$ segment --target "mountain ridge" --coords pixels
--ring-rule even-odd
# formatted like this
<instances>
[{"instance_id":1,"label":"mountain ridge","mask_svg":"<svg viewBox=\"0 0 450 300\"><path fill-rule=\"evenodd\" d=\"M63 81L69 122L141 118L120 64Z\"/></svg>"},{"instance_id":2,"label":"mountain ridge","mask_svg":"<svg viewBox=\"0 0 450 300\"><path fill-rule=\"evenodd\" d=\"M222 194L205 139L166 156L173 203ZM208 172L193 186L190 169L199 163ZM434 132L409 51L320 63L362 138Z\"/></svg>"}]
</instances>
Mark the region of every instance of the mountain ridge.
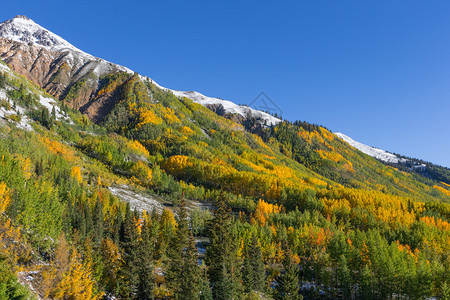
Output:
<instances>
[{"instance_id":1,"label":"mountain ridge","mask_svg":"<svg viewBox=\"0 0 450 300\"><path fill-rule=\"evenodd\" d=\"M118 100L118 93L108 93L98 96L102 83L101 78L119 72L124 72L132 75L133 71L127 68L93 56L77 48L66 40L41 26L26 16L19 15L0 24L0 46L1 58L11 66L17 72L43 87L47 92L63 101L68 101L68 105L86 114L96 122L101 122L113 108ZM236 121L242 123L251 118L261 125L266 126L274 126L280 123L280 119L261 111L250 108L252 107L238 105L231 101L206 96L198 92L192 91L179 91L160 86L150 77L139 75L141 80L150 82L160 89L173 93L178 98L188 98L215 111L221 111ZM336 135L355 148L387 164L404 165L410 160L399 157L384 150L362 144L337 131ZM426 166L420 165L411 165L410 169L420 170ZM37 48L33 48L31 44Z\"/></svg>"}]
</instances>

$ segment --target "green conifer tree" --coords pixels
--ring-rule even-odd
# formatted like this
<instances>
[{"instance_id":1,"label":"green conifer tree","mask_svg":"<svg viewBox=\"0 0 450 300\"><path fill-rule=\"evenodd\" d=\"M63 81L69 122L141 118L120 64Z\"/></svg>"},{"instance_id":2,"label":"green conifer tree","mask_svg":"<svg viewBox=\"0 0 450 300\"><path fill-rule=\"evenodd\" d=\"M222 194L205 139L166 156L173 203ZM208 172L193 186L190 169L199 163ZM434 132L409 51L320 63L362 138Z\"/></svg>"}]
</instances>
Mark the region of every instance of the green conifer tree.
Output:
<instances>
[{"instance_id":1,"label":"green conifer tree","mask_svg":"<svg viewBox=\"0 0 450 300\"><path fill-rule=\"evenodd\" d=\"M54 105L52 108L51 117L52 122L53 124L56 120L56 110Z\"/></svg>"},{"instance_id":2,"label":"green conifer tree","mask_svg":"<svg viewBox=\"0 0 450 300\"><path fill-rule=\"evenodd\" d=\"M214 299L229 299L238 298L241 292L240 279L240 270L237 259L238 244L233 224L233 218L228 207L227 207L225 194L222 192L216 204L217 208L214 212L214 216L209 224L208 233L210 241L206 251L206 262L208 266L208 274L211 282Z\"/></svg>"},{"instance_id":3,"label":"green conifer tree","mask_svg":"<svg viewBox=\"0 0 450 300\"><path fill-rule=\"evenodd\" d=\"M360 279L359 296L361 299L368 300L373 298L372 290L373 290L372 278L372 274L368 266L366 264L361 271Z\"/></svg>"},{"instance_id":4,"label":"green conifer tree","mask_svg":"<svg viewBox=\"0 0 450 300\"><path fill-rule=\"evenodd\" d=\"M243 277L245 285L246 292L257 291L263 292L265 288L265 268L264 263L262 259L262 255L261 248L255 235L252 235L251 243L247 248L245 255L243 271Z\"/></svg>"},{"instance_id":5,"label":"green conifer tree","mask_svg":"<svg viewBox=\"0 0 450 300\"><path fill-rule=\"evenodd\" d=\"M276 289L275 294L276 299L285 300L300 300L304 298L299 294L299 282L297 269L297 265L293 262L292 258L292 254L289 248L285 251L285 257L283 261L284 272L278 277Z\"/></svg>"},{"instance_id":6,"label":"green conifer tree","mask_svg":"<svg viewBox=\"0 0 450 300\"><path fill-rule=\"evenodd\" d=\"M153 255L154 245L152 240L154 239L149 228L149 225L144 221L141 232L141 238L137 252L138 252L138 268L137 266L138 281L136 295L136 299L148 300L153 299L153 293L152 293L154 285L153 270Z\"/></svg>"},{"instance_id":7,"label":"green conifer tree","mask_svg":"<svg viewBox=\"0 0 450 300\"><path fill-rule=\"evenodd\" d=\"M186 299L199 300L201 292L202 286L201 270L198 264L198 253L193 236L191 232L187 247L184 256L183 271L180 275L181 283L179 293L177 299Z\"/></svg>"},{"instance_id":8,"label":"green conifer tree","mask_svg":"<svg viewBox=\"0 0 450 300\"><path fill-rule=\"evenodd\" d=\"M450 286L445 281L441 284L440 289L440 293L441 299L446 300L450 300Z\"/></svg>"},{"instance_id":9,"label":"green conifer tree","mask_svg":"<svg viewBox=\"0 0 450 300\"><path fill-rule=\"evenodd\" d=\"M183 274L184 258L184 253L188 243L188 235L189 233L188 222L184 199L182 199L179 206L178 223L177 229L176 233L170 241L168 249L168 257L169 259L167 272L165 276L165 279L168 285L174 293L174 296L177 300L181 294L181 283L185 274Z\"/></svg>"},{"instance_id":10,"label":"green conifer tree","mask_svg":"<svg viewBox=\"0 0 450 300\"><path fill-rule=\"evenodd\" d=\"M133 295L136 290L136 284L138 281L138 262L138 237L135 226L135 216L131 211L129 203L127 203L124 221L122 224L121 233L121 246L123 250L123 254L124 266L121 270L122 272L121 276L122 280L122 284L121 285L123 289L122 293L126 299L132 299Z\"/></svg>"},{"instance_id":11,"label":"green conifer tree","mask_svg":"<svg viewBox=\"0 0 450 300\"><path fill-rule=\"evenodd\" d=\"M202 287L201 289L200 300L213 300L213 296L212 291L210 285L209 278L208 280L207 272L206 268L203 268Z\"/></svg>"},{"instance_id":12,"label":"green conifer tree","mask_svg":"<svg viewBox=\"0 0 450 300\"><path fill-rule=\"evenodd\" d=\"M343 299L351 299L352 288L351 277L350 271L348 267L347 261L344 255L341 255L339 259L337 272L338 274L339 285L342 291Z\"/></svg>"}]
</instances>

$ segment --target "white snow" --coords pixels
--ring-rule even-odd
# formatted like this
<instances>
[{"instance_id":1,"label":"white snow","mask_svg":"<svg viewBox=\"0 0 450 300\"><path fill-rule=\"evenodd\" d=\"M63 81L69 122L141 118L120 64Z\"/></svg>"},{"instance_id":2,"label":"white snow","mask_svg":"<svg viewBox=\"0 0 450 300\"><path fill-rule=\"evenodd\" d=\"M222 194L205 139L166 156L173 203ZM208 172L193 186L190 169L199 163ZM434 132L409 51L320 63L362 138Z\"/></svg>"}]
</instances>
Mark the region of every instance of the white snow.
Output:
<instances>
[{"instance_id":1,"label":"white snow","mask_svg":"<svg viewBox=\"0 0 450 300\"><path fill-rule=\"evenodd\" d=\"M263 120L267 121L267 126L272 126L278 124L282 120L276 118L271 115L261 111L253 109L247 106L240 106L230 101L216 98L208 97L200 93L193 91L187 91L189 92L182 91L170 90L179 98L186 97L204 106L211 105L222 105L226 113L234 114L238 114L246 118L248 114L254 117L259 117Z\"/></svg>"},{"instance_id":2,"label":"white snow","mask_svg":"<svg viewBox=\"0 0 450 300\"><path fill-rule=\"evenodd\" d=\"M10 72L10 70L8 66L2 63L0 63L0 71L5 72Z\"/></svg>"},{"instance_id":3,"label":"white snow","mask_svg":"<svg viewBox=\"0 0 450 300\"><path fill-rule=\"evenodd\" d=\"M30 121L28 117L22 113L21 113L20 117L20 121L19 123L15 123L17 127L30 131L32 130L32 128L30 124ZM4 107L0 107L0 118L2 118L6 119L11 116L14 115L16 115L22 110L18 108L17 111L13 110L14 109L8 110Z\"/></svg>"},{"instance_id":4,"label":"white snow","mask_svg":"<svg viewBox=\"0 0 450 300\"><path fill-rule=\"evenodd\" d=\"M8 109L2 106L0 106L0 118L7 119L11 116L14 115L19 115L20 113L20 122L15 124L19 127L26 130L30 131L33 129L32 128L30 124L30 119L25 115L26 111L18 105L15 110L12 108L13 104L7 96L6 90L1 88L0 93L0 99L6 100L8 102L12 109ZM9 68L8 71L9 73Z\"/></svg>"},{"instance_id":5,"label":"white snow","mask_svg":"<svg viewBox=\"0 0 450 300\"><path fill-rule=\"evenodd\" d=\"M9 110L3 107L0 107L0 117L5 118L17 114L21 116L21 120L16 125L20 128L30 131L32 130L31 124L31 120L26 116L27 110L21 106L17 105L15 109L11 109ZM65 120L72 124L74 123L69 117L65 116L61 113L60 108L56 103L54 99L39 95L39 100L40 104L47 108L50 114L52 112L53 106L55 107L56 117L57 120ZM11 108L13 105L12 101L8 97L6 91L11 88L7 87L4 89L0 89L0 99L3 99L9 102ZM5 72L12 76L16 77L12 71L6 66L0 63L0 70Z\"/></svg>"},{"instance_id":6,"label":"white snow","mask_svg":"<svg viewBox=\"0 0 450 300\"><path fill-rule=\"evenodd\" d=\"M406 160L404 159L398 158L397 156L386 151L381 149L369 146L366 145L356 141L344 134L339 132L334 133L334 134L349 144L353 147L368 155L385 162L392 163L396 163L403 162Z\"/></svg>"},{"instance_id":7,"label":"white snow","mask_svg":"<svg viewBox=\"0 0 450 300\"><path fill-rule=\"evenodd\" d=\"M72 123L72 121L69 117L65 117L61 112L60 107L57 105L55 100L51 98L45 97L41 95L39 101L43 106L47 108L50 114L52 113L53 107L55 107L56 119L59 120L66 120Z\"/></svg>"},{"instance_id":8,"label":"white snow","mask_svg":"<svg viewBox=\"0 0 450 300\"><path fill-rule=\"evenodd\" d=\"M141 212L145 210L148 212L152 212L154 208L158 212L162 212L164 208L162 204L155 199L148 196L141 195L134 192L130 190L124 185L119 187L108 187L112 194L116 196L123 201L130 203L130 206L132 210L136 209Z\"/></svg>"}]
</instances>

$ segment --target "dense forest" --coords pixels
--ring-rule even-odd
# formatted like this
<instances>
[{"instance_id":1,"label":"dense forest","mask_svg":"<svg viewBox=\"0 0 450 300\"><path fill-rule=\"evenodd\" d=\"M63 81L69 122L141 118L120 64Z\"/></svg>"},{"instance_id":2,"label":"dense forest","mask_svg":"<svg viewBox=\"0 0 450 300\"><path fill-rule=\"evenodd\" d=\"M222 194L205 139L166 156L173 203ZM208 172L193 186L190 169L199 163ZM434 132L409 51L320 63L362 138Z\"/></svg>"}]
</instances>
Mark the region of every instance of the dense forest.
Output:
<instances>
[{"instance_id":1,"label":"dense forest","mask_svg":"<svg viewBox=\"0 0 450 300\"><path fill-rule=\"evenodd\" d=\"M104 76L96 93L97 100L107 93L115 93L118 99L111 111L96 123L71 108L71 103L83 89L82 81L71 86L50 110L41 99L52 99L44 90L11 71L1 62L0 87L0 273L0 299L327 299L423 299L433 297L450 299L450 186L444 171L436 167L435 174L442 174L442 180L386 165L354 149L323 127L302 122L282 122L276 126L256 126L258 120L248 120L243 125L221 116L187 98L180 99L136 74L117 73ZM135 203L141 198L158 203L145 209Z\"/></svg>"}]
</instances>

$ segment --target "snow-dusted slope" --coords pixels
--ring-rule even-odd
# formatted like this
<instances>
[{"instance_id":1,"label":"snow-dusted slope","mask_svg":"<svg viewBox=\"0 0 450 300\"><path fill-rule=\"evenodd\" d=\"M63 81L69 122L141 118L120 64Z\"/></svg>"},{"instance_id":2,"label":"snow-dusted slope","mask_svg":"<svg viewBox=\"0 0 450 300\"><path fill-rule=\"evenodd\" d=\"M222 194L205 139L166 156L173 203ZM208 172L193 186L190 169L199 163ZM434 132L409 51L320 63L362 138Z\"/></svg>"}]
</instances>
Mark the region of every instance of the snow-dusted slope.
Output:
<instances>
[{"instance_id":1,"label":"snow-dusted slope","mask_svg":"<svg viewBox=\"0 0 450 300\"><path fill-rule=\"evenodd\" d=\"M267 126L272 126L278 124L282 120L276 118L271 115L264 112L253 109L247 106L240 106L230 101L216 98L208 97L204 95L194 91L187 92L179 91L172 90L175 96L180 98L185 97L193 100L193 101L205 106L212 105L222 105L226 113L234 114L238 114L245 117L249 114L254 117L260 118L266 121Z\"/></svg>"},{"instance_id":2,"label":"snow-dusted slope","mask_svg":"<svg viewBox=\"0 0 450 300\"><path fill-rule=\"evenodd\" d=\"M28 130L32 130L31 124L31 120L27 116L27 109L18 105L14 105L12 100L7 96L7 91L11 87L6 87L1 89L0 90L0 98L8 102L10 107L10 108L0 106L0 119L13 115L20 115L20 122L17 124L20 128ZM38 99L39 104L46 108L51 113L54 107L56 120L64 120L72 124L74 123L67 115L63 115L60 108L55 100L51 98L46 97L43 93L39 92L34 92L34 94L39 96ZM0 63L0 71L7 74L13 78L17 76L12 72L10 68L2 63Z\"/></svg>"},{"instance_id":3,"label":"snow-dusted slope","mask_svg":"<svg viewBox=\"0 0 450 300\"><path fill-rule=\"evenodd\" d=\"M33 43L31 44L42 46L49 50L56 51L70 50L83 53L94 58L90 55L80 50L72 45L68 42L57 35L47 30L30 19L25 16L21 16L19 15L12 19L6 21L0 24L0 36L15 41L25 43Z\"/></svg>"},{"instance_id":4,"label":"snow-dusted slope","mask_svg":"<svg viewBox=\"0 0 450 300\"><path fill-rule=\"evenodd\" d=\"M384 150L366 145L356 141L346 135L338 132L334 134L355 148L368 155L385 162L392 163L397 163L402 162L405 160L403 159L399 159L396 155L389 153Z\"/></svg>"},{"instance_id":5,"label":"snow-dusted slope","mask_svg":"<svg viewBox=\"0 0 450 300\"><path fill-rule=\"evenodd\" d=\"M0 37L25 44L30 44L35 46L44 48L47 50L56 52L67 53L64 59L71 67L76 66L80 67L88 64L92 64L93 72L100 76L112 71L115 70L132 73L130 69L119 65L113 64L105 60L93 56L77 48L59 36L41 26L25 16L16 16L15 18L5 21L0 24Z\"/></svg>"},{"instance_id":6,"label":"snow-dusted slope","mask_svg":"<svg viewBox=\"0 0 450 300\"><path fill-rule=\"evenodd\" d=\"M247 106L242 106L238 105L231 101L206 96L198 92L194 91L178 91L163 87L158 84L151 79L147 77L140 77L146 80L151 80L153 84L162 89L172 92L176 97L181 98L185 97L194 101L204 106L215 105L222 105L226 113L233 114L238 114L245 118L249 115L255 117L260 118L264 121L266 121L266 125L271 126L278 124L282 120L276 118L271 115L261 111L253 109Z\"/></svg>"},{"instance_id":7,"label":"snow-dusted slope","mask_svg":"<svg viewBox=\"0 0 450 300\"><path fill-rule=\"evenodd\" d=\"M239 114L245 118L249 114L254 117L258 117L265 121L266 121L266 125L271 126L278 124L282 120L276 118L271 115L261 111L253 109L247 106L242 106L238 105L231 101L207 96L195 91L178 91L163 87L150 78L145 76L141 76L141 79L150 81L154 84L159 88L168 91L172 92L176 97L181 98L185 97L194 101L204 106L215 105L222 105L226 113L235 114Z\"/></svg>"},{"instance_id":8,"label":"snow-dusted slope","mask_svg":"<svg viewBox=\"0 0 450 300\"><path fill-rule=\"evenodd\" d=\"M88 54L77 48L59 36L44 28L25 16L17 16L14 18L6 21L0 24L0 37L25 44L30 44L52 51L68 53L64 58L70 67L76 66L80 67L80 73L89 71L83 69L88 69L92 71L99 76L112 72L116 70L132 73L133 71L125 67L113 64ZM230 101L220 99L206 96L197 92L192 91L184 92L161 87L152 80L159 88L173 92L175 96L180 98L185 97L205 106L221 104L224 108L226 113L234 114L238 114L245 118L249 115L260 118L270 126L279 123L281 120L261 111L256 110L246 106L240 106ZM141 78L146 80L150 78L141 76ZM85 65L93 65L89 68Z\"/></svg>"}]
</instances>

